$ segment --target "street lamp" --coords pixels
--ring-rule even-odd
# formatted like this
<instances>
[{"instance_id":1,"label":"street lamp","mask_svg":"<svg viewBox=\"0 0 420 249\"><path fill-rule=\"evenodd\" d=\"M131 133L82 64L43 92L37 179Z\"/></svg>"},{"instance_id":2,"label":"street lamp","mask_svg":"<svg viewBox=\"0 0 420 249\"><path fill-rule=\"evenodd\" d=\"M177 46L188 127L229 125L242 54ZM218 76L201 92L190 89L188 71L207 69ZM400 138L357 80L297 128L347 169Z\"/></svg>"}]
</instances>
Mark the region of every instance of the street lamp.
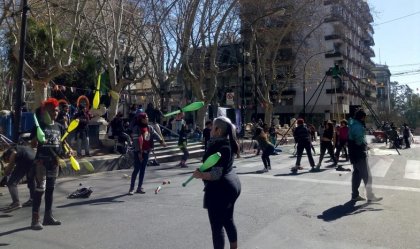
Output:
<instances>
[{"instance_id":1,"label":"street lamp","mask_svg":"<svg viewBox=\"0 0 420 249\"><path fill-rule=\"evenodd\" d=\"M330 51L325 51L316 53L310 56L305 62L303 69L303 113L302 118L305 119L306 113L306 67L309 61L314 57L321 54L330 53L334 52L334 50L328 50Z\"/></svg>"}]
</instances>

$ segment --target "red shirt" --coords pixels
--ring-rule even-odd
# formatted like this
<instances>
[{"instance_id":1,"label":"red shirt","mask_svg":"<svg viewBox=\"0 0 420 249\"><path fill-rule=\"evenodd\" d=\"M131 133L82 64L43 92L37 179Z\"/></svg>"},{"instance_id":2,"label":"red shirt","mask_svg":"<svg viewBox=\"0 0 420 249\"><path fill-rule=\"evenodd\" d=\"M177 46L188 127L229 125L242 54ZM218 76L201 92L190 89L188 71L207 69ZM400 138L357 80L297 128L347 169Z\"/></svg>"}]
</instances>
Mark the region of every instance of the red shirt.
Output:
<instances>
[{"instance_id":1,"label":"red shirt","mask_svg":"<svg viewBox=\"0 0 420 249\"><path fill-rule=\"evenodd\" d=\"M145 127L140 127L139 146L140 144L141 151L149 151L151 148L151 135L147 126Z\"/></svg>"},{"instance_id":2,"label":"red shirt","mask_svg":"<svg viewBox=\"0 0 420 249\"><path fill-rule=\"evenodd\" d=\"M344 127L340 127L339 130L339 139L342 140L348 140L348 134L349 128L346 126L342 126Z\"/></svg>"}]
</instances>

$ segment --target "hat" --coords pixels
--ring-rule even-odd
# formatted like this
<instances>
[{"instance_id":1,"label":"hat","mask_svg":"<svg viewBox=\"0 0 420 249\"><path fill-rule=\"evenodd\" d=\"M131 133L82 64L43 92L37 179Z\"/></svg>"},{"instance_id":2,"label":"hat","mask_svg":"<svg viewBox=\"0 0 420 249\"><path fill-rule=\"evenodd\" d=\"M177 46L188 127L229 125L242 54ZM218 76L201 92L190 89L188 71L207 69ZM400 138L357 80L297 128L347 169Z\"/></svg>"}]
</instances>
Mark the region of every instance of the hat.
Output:
<instances>
[{"instance_id":1,"label":"hat","mask_svg":"<svg viewBox=\"0 0 420 249\"><path fill-rule=\"evenodd\" d=\"M302 118L298 119L297 120L297 124L300 125L304 124L304 119L300 119Z\"/></svg>"}]
</instances>

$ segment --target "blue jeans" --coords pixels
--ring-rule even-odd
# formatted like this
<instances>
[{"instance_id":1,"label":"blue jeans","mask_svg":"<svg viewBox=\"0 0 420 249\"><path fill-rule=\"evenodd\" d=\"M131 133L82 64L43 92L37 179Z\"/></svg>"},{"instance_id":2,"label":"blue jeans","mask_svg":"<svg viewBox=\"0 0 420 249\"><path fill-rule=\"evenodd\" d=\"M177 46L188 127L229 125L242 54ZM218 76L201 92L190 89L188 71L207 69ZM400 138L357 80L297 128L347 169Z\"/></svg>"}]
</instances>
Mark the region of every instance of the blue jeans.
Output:
<instances>
[{"instance_id":1,"label":"blue jeans","mask_svg":"<svg viewBox=\"0 0 420 249\"><path fill-rule=\"evenodd\" d=\"M130 191L133 191L134 189L136 179L138 174L139 174L138 190L140 190L142 186L144 178L145 173L145 169L146 169L149 156L149 151L145 152L142 153L143 160L141 162L138 155L138 152L134 151L134 157L133 155L134 161L134 169L131 178Z\"/></svg>"},{"instance_id":2,"label":"blue jeans","mask_svg":"<svg viewBox=\"0 0 420 249\"><path fill-rule=\"evenodd\" d=\"M85 155L90 155L89 148L89 138L87 132L83 132L79 134L76 134L77 138L77 155L80 156L82 155L82 146L83 146L85 151Z\"/></svg>"}]
</instances>

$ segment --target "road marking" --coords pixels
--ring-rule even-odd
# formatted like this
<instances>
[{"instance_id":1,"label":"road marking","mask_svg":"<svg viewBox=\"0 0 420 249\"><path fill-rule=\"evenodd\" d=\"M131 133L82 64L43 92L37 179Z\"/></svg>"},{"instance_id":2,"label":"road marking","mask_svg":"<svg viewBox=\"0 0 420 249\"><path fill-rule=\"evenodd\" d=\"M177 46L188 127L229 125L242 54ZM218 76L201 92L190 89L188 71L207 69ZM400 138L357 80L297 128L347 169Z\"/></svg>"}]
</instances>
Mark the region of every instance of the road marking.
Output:
<instances>
[{"instance_id":1,"label":"road marking","mask_svg":"<svg viewBox=\"0 0 420 249\"><path fill-rule=\"evenodd\" d=\"M392 164L394 160L394 159L385 160L380 158L374 165L370 167L371 173L372 176L377 177L385 177L386 174Z\"/></svg>"},{"instance_id":2,"label":"road marking","mask_svg":"<svg viewBox=\"0 0 420 249\"><path fill-rule=\"evenodd\" d=\"M405 173L404 178L411 179L420 180L420 162L416 160L407 160L405 169Z\"/></svg>"},{"instance_id":3,"label":"road marking","mask_svg":"<svg viewBox=\"0 0 420 249\"><path fill-rule=\"evenodd\" d=\"M275 176L271 175L255 174L249 175L241 175L241 177L253 177L260 178L273 179L282 180L297 181L314 183L327 184L339 185L346 186L350 186L352 182L347 180L345 181L323 180L314 179L306 178L295 176ZM378 185L372 184L373 188L379 189L383 189L399 191L417 192L420 193L420 188L398 186Z\"/></svg>"}]
</instances>

